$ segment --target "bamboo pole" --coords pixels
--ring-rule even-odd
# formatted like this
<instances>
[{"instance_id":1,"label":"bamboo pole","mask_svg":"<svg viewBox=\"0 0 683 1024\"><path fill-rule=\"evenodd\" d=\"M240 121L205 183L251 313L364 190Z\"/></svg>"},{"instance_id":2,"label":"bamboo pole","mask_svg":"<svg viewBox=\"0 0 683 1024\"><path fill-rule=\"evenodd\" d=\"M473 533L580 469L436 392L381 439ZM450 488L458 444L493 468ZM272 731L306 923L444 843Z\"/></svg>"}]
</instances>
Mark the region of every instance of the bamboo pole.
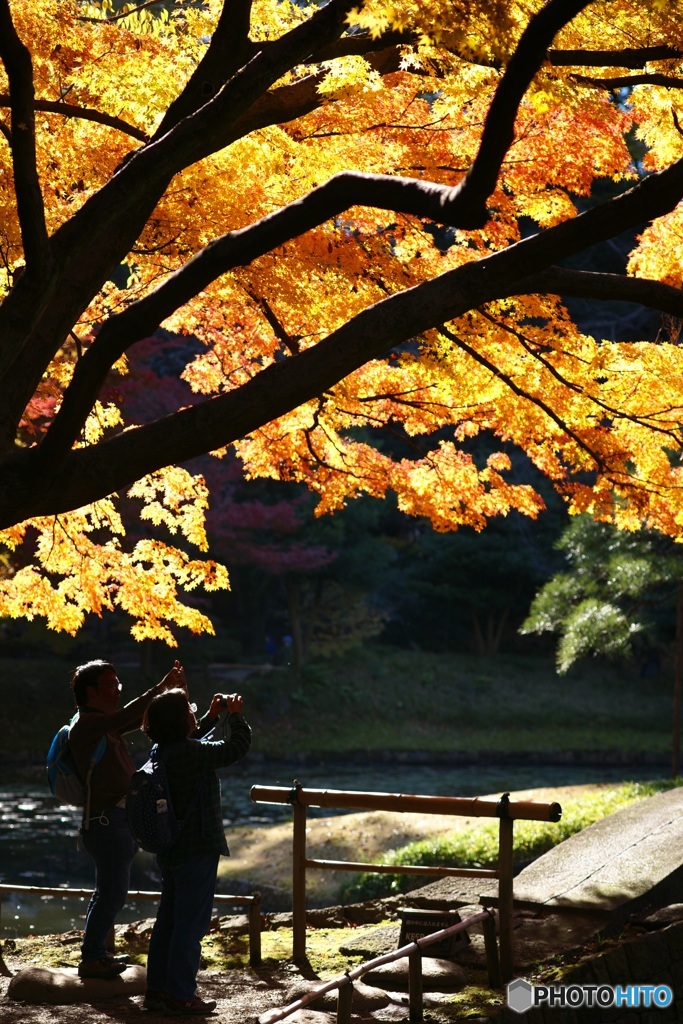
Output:
<instances>
[{"instance_id":1,"label":"bamboo pole","mask_svg":"<svg viewBox=\"0 0 683 1024\"><path fill-rule=\"evenodd\" d=\"M285 1007L274 1009L266 1012L259 1017L260 1024L275 1024L296 1011L305 1007L326 993L347 986L351 986L353 982L379 966L396 961L418 951L425 947L444 940L451 935L480 923L484 924L488 920L494 920L491 911L486 910L439 931L432 933L391 952L364 963L334 979L318 985Z\"/></svg>"},{"instance_id":2,"label":"bamboo pole","mask_svg":"<svg viewBox=\"0 0 683 1024\"><path fill-rule=\"evenodd\" d=\"M490 988L498 988L502 986L502 981L496 934L495 918L491 914L483 923L482 929L484 938L489 984Z\"/></svg>"},{"instance_id":3,"label":"bamboo pole","mask_svg":"<svg viewBox=\"0 0 683 1024\"><path fill-rule=\"evenodd\" d=\"M249 959L250 965L256 967L262 963L261 944L261 893L255 890L252 895L248 913L249 937Z\"/></svg>"},{"instance_id":4,"label":"bamboo pole","mask_svg":"<svg viewBox=\"0 0 683 1024\"><path fill-rule=\"evenodd\" d=\"M342 809L364 809L479 817L498 817L499 800L493 799L430 796L426 795L381 793L361 791L347 791L306 789L299 786L296 790L296 801L305 806L326 807ZM545 803L529 801L517 801L508 803L508 817L515 819L550 821L559 821L561 817L561 806L557 803ZM291 803L293 790L285 787L271 787L253 786L251 790L252 802L277 803Z\"/></svg>"},{"instance_id":5,"label":"bamboo pole","mask_svg":"<svg viewBox=\"0 0 683 1024\"><path fill-rule=\"evenodd\" d=\"M292 899L293 957L295 961L304 960L306 956L306 850L306 806L294 801L293 806Z\"/></svg>"},{"instance_id":6,"label":"bamboo pole","mask_svg":"<svg viewBox=\"0 0 683 1024\"><path fill-rule=\"evenodd\" d=\"M15 893L31 895L45 895L57 897L75 897L88 898L92 895L93 889L29 886L16 884L2 883L0 887L0 898L5 893ZM250 904L254 900L254 896L220 894L216 893L214 897L214 902L232 904ZM157 891L129 891L127 897L127 901L159 900L161 893Z\"/></svg>"},{"instance_id":7,"label":"bamboo pole","mask_svg":"<svg viewBox=\"0 0 683 1024\"><path fill-rule=\"evenodd\" d=\"M337 1005L336 1024L350 1024L354 989L351 982L339 988L338 992Z\"/></svg>"},{"instance_id":8,"label":"bamboo pole","mask_svg":"<svg viewBox=\"0 0 683 1024\"><path fill-rule=\"evenodd\" d=\"M499 860L498 864L499 884L499 897L498 901L499 917L499 935L501 972L503 981L508 982L513 977L513 940L512 936L513 920L513 820L505 814L508 794L504 794L500 801L499 842Z\"/></svg>"},{"instance_id":9,"label":"bamboo pole","mask_svg":"<svg viewBox=\"0 0 683 1024\"><path fill-rule=\"evenodd\" d=\"M498 870L490 869L464 868L454 868L441 866L375 864L358 862L324 860L306 857L305 866L326 870L347 870L359 872L371 872L378 873L428 875L435 876L439 875L448 876L479 878L498 878Z\"/></svg>"},{"instance_id":10,"label":"bamboo pole","mask_svg":"<svg viewBox=\"0 0 683 1024\"><path fill-rule=\"evenodd\" d=\"M413 1022L422 1022L423 1018L423 995L422 972L422 955L419 948L414 952L410 953L408 957L409 969L409 1021L413 1024Z\"/></svg>"},{"instance_id":11,"label":"bamboo pole","mask_svg":"<svg viewBox=\"0 0 683 1024\"><path fill-rule=\"evenodd\" d=\"M238 895L214 894L214 904L248 904L250 964L257 967L261 962L261 929L260 892L248 896ZM0 921L2 913L2 900L3 894L17 893L27 895L44 895L62 898L76 898L89 899L92 895L92 889L15 885L2 883L0 887ZM162 893L155 891L130 891L127 896L127 902L159 900ZM113 953L115 949L115 931L113 925L105 941L106 948Z\"/></svg>"}]
</instances>

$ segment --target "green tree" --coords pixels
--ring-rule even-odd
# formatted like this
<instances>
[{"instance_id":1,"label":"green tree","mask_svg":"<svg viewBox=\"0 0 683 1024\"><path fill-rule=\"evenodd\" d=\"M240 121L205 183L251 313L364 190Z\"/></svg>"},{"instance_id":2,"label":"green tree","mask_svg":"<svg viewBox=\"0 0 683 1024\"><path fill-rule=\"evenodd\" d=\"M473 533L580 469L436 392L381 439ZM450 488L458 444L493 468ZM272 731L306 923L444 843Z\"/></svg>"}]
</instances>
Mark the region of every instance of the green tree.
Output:
<instances>
[{"instance_id":1,"label":"green tree","mask_svg":"<svg viewBox=\"0 0 683 1024\"><path fill-rule=\"evenodd\" d=\"M557 542L568 563L567 570L556 574L543 586L534 599L521 633L558 633L557 660L558 671L564 673L581 658L600 655L613 659L638 657L647 659L651 651L675 633L675 650L672 773L678 776L680 760L681 649L683 642L683 563L680 548L669 539L650 529L624 533L585 515L573 520Z\"/></svg>"}]
</instances>

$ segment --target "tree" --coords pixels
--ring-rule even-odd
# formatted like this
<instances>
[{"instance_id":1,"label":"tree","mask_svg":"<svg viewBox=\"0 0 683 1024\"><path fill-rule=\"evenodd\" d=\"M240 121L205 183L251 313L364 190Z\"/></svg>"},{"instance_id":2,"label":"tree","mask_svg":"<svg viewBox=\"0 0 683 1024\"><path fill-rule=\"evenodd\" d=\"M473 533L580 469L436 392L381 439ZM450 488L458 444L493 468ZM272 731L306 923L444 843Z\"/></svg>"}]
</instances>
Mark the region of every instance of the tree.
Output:
<instances>
[{"instance_id":1,"label":"tree","mask_svg":"<svg viewBox=\"0 0 683 1024\"><path fill-rule=\"evenodd\" d=\"M564 552L568 564L567 570L556 574L543 586L535 597L521 632L551 632L559 634L557 653L558 670L563 674L582 657L602 655L612 659L639 657L644 674L658 667L658 647L664 639L675 638L672 758L672 775L677 778L680 767L680 713L683 676L683 594L681 554L679 548L671 539L653 531L623 532L581 515L569 525L558 542L558 548Z\"/></svg>"},{"instance_id":2,"label":"tree","mask_svg":"<svg viewBox=\"0 0 683 1024\"><path fill-rule=\"evenodd\" d=\"M107 3L0 0L1 205L0 412L0 539L11 549L27 546L22 569L0 583L0 613L45 616L54 627L75 631L86 613L120 605L136 618L135 635L172 638L170 623L210 629L207 618L181 602L179 588L227 586L222 566L190 557L183 544L205 547L206 486L181 465L199 455L233 446L250 476L302 481L319 495L318 512L333 512L358 495L397 494L400 508L445 532L515 510L534 518L544 504L532 487L508 481L509 456L500 448L478 467L463 443L483 430L522 449L575 510L632 529L643 524L676 536L681 532L680 411L683 389L677 330L683 307L678 240L683 214L683 139L680 126L681 3L587 0L433 0L331 0L322 6L263 0L140 5L115 13ZM132 425L121 420L112 378L136 369L136 345L162 325L193 334L205 348L181 371L198 399ZM569 297L626 301L662 312L658 337L607 341L580 333L562 301ZM622 273L588 273L565 265L578 254L634 229L641 233ZM116 503L126 493L141 504L141 514L186 538L179 546L147 538L128 549ZM374 430L388 423L412 441L412 456L395 460L375 442ZM624 191L577 214L577 204L604 177L620 182ZM647 150L640 169L628 153L628 135L636 134Z\"/></svg>"}]
</instances>

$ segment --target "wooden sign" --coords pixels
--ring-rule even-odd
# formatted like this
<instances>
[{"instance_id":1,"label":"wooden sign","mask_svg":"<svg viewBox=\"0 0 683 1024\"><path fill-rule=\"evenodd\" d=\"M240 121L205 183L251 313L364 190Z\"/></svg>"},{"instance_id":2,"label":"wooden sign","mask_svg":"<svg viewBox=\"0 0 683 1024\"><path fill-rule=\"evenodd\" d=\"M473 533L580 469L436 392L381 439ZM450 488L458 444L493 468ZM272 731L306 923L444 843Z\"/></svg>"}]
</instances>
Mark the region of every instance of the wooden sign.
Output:
<instances>
[{"instance_id":1,"label":"wooden sign","mask_svg":"<svg viewBox=\"0 0 683 1024\"><path fill-rule=\"evenodd\" d=\"M462 920L456 911L445 911L411 908L406 908L398 911L401 922L401 929L398 948L426 936L458 923ZM470 943L470 939L465 929L438 942L422 947L422 956L437 958L448 958L454 956L459 949Z\"/></svg>"}]
</instances>

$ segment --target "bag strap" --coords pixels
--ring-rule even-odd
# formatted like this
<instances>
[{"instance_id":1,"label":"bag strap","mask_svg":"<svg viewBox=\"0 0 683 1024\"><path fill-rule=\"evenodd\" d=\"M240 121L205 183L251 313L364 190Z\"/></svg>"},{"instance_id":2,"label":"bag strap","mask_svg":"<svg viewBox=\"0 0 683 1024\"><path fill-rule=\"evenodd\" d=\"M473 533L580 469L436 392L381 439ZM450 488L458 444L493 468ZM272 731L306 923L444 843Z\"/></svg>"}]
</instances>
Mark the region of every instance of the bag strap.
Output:
<instances>
[{"instance_id":1,"label":"bag strap","mask_svg":"<svg viewBox=\"0 0 683 1024\"><path fill-rule=\"evenodd\" d=\"M96 745L91 756L88 766L84 785L86 793L82 823L82 829L88 830L90 821L91 786L90 783L92 774L95 766L101 759L106 748L107 736L103 735Z\"/></svg>"}]
</instances>

